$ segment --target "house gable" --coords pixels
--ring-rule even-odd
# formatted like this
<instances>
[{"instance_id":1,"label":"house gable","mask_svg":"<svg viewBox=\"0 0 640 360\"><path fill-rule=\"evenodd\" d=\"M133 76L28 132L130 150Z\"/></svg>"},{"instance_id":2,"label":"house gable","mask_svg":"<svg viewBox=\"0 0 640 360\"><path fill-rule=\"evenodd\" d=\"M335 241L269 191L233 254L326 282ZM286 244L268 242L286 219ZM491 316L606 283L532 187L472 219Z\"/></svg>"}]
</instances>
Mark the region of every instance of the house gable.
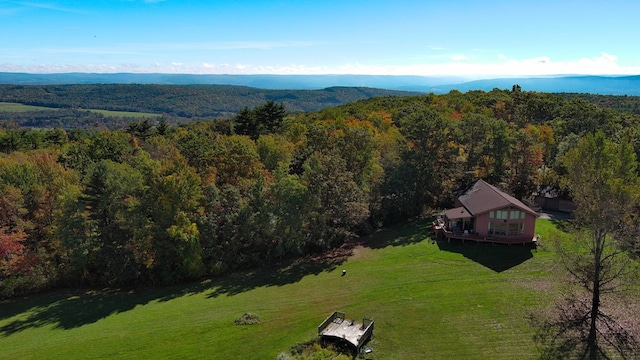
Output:
<instances>
[{"instance_id":1,"label":"house gable","mask_svg":"<svg viewBox=\"0 0 640 360\"><path fill-rule=\"evenodd\" d=\"M489 212L511 207L515 207L537 217L537 213L531 209L519 200L482 180L478 180L467 192L459 197L457 202L465 208L468 212L474 216Z\"/></svg>"}]
</instances>

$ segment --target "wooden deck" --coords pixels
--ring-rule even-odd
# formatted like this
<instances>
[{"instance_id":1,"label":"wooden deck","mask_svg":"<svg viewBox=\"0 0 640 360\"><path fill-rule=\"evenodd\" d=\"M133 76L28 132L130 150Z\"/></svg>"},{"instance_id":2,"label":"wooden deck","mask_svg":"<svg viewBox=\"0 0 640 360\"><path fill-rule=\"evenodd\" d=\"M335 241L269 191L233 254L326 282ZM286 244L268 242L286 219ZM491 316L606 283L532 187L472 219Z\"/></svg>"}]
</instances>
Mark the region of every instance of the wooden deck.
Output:
<instances>
[{"instance_id":1,"label":"wooden deck","mask_svg":"<svg viewBox=\"0 0 640 360\"><path fill-rule=\"evenodd\" d=\"M352 345L353 345L358 352L372 335L374 324L373 320L365 318L361 324L352 320L347 320L344 313L336 311L323 322L318 328L318 335L321 337L325 337L345 340Z\"/></svg>"},{"instance_id":2,"label":"wooden deck","mask_svg":"<svg viewBox=\"0 0 640 360\"><path fill-rule=\"evenodd\" d=\"M449 243L451 240L468 241L473 241L477 243L504 244L510 245L515 244L530 244L535 246L537 242L537 236L530 238L530 237L486 236L482 236L469 233L453 232L447 229L442 225L438 224L434 224L433 228L436 233L441 235L440 239L446 239Z\"/></svg>"}]
</instances>

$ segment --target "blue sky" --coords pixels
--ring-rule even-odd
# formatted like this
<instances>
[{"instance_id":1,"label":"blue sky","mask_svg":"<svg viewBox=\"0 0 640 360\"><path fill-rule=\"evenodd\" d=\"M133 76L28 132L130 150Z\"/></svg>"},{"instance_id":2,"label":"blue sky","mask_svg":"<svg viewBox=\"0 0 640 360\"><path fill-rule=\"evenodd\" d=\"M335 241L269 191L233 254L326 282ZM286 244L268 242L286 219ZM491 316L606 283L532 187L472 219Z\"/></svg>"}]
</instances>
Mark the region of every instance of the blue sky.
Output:
<instances>
[{"instance_id":1,"label":"blue sky","mask_svg":"<svg viewBox=\"0 0 640 360\"><path fill-rule=\"evenodd\" d=\"M568 74L640 74L640 49L638 45L640 0L581 1L573 0L298 0L249 1L245 0L34 0L24 1L0 0L0 71L40 73L67 72L140 72L238 74L371 74L481 77Z\"/></svg>"}]
</instances>

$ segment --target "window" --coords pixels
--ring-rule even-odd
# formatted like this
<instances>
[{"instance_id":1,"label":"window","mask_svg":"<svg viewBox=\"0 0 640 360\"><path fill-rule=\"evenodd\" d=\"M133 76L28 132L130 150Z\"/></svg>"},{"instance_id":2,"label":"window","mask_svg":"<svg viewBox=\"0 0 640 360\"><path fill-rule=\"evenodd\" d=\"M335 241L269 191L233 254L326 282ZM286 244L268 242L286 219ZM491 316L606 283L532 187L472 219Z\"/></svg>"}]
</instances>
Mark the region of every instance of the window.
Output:
<instances>
[{"instance_id":1,"label":"window","mask_svg":"<svg viewBox=\"0 0 640 360\"><path fill-rule=\"evenodd\" d=\"M502 219L506 220L508 217L508 211L507 209L504 209L496 211L496 218L498 219Z\"/></svg>"},{"instance_id":2,"label":"window","mask_svg":"<svg viewBox=\"0 0 640 360\"><path fill-rule=\"evenodd\" d=\"M508 224L508 235L511 236L515 236L519 235L520 231L520 223L512 223Z\"/></svg>"},{"instance_id":3,"label":"window","mask_svg":"<svg viewBox=\"0 0 640 360\"><path fill-rule=\"evenodd\" d=\"M507 223L503 222L489 222L488 225L488 233L491 235L500 235L502 236L507 235Z\"/></svg>"},{"instance_id":4,"label":"window","mask_svg":"<svg viewBox=\"0 0 640 360\"><path fill-rule=\"evenodd\" d=\"M525 224L519 222L509 223L502 221L497 222L488 222L488 235L507 236L518 236L524 233Z\"/></svg>"},{"instance_id":5,"label":"window","mask_svg":"<svg viewBox=\"0 0 640 360\"><path fill-rule=\"evenodd\" d=\"M521 215L520 216L520 211L512 210L511 209L509 216L510 214L510 220L514 220L519 219Z\"/></svg>"},{"instance_id":6,"label":"window","mask_svg":"<svg viewBox=\"0 0 640 360\"><path fill-rule=\"evenodd\" d=\"M523 211L521 211L520 214L520 219L525 219L526 215L527 214Z\"/></svg>"},{"instance_id":7,"label":"window","mask_svg":"<svg viewBox=\"0 0 640 360\"><path fill-rule=\"evenodd\" d=\"M489 219L490 217L491 219L495 218L495 215L494 211L490 211L489 215Z\"/></svg>"}]
</instances>

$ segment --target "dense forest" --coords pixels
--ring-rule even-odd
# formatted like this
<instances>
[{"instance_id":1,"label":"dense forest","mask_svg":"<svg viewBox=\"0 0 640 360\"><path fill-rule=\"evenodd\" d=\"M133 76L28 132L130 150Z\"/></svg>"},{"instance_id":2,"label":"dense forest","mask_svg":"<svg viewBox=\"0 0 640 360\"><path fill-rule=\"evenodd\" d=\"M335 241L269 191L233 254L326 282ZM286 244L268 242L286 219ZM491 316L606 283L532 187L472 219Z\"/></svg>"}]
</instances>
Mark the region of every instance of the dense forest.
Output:
<instances>
[{"instance_id":1,"label":"dense forest","mask_svg":"<svg viewBox=\"0 0 640 360\"><path fill-rule=\"evenodd\" d=\"M245 107L255 107L267 101L272 101L284 104L290 112L316 111L321 109L345 104L354 101L373 97L394 95L399 96L415 95L419 93L368 88L348 87L335 87L319 90L268 90L249 87L225 85L154 85L132 84L96 84L94 85L0 85L0 102L9 102L65 109L99 109L117 111L126 111L154 113L181 118L199 118L222 117L237 113Z\"/></svg>"},{"instance_id":2,"label":"dense forest","mask_svg":"<svg viewBox=\"0 0 640 360\"><path fill-rule=\"evenodd\" d=\"M283 104L289 113L311 112L343 105L356 101L375 97L394 96L417 96L421 93L357 87L332 87L320 90L270 90L239 86L221 85L161 85L127 84L25 85L0 85L0 102L17 103L50 108L45 110L14 112L0 111L0 128L53 128L72 129L81 128L121 130L137 118L109 115L89 110L94 109L158 114L167 124L176 125L195 120L207 120L234 116L247 107L255 107L269 101ZM601 108L640 115L640 96L620 96L568 93L556 94L568 100L578 97Z\"/></svg>"},{"instance_id":3,"label":"dense forest","mask_svg":"<svg viewBox=\"0 0 640 360\"><path fill-rule=\"evenodd\" d=\"M404 97L390 96L372 98L314 112L292 113L281 99L244 107L231 118L191 122L179 125L144 119L114 130L5 128L0 135L0 296L10 296L62 286L132 286L144 284L169 284L262 265L330 249L353 237L451 205L455 191L481 177L525 200L541 185L561 187L564 173L562 158L584 135L599 132L611 140L628 142L640 155L640 115L603 108L581 98L522 91L515 85L512 90L474 91ZM189 98L166 100L177 111L193 112L200 104L189 105ZM43 92L27 103L49 104ZM147 99L122 99L122 103L154 103ZM98 103L77 103L72 106L105 108ZM1 101L8 101L6 87Z\"/></svg>"}]
</instances>

